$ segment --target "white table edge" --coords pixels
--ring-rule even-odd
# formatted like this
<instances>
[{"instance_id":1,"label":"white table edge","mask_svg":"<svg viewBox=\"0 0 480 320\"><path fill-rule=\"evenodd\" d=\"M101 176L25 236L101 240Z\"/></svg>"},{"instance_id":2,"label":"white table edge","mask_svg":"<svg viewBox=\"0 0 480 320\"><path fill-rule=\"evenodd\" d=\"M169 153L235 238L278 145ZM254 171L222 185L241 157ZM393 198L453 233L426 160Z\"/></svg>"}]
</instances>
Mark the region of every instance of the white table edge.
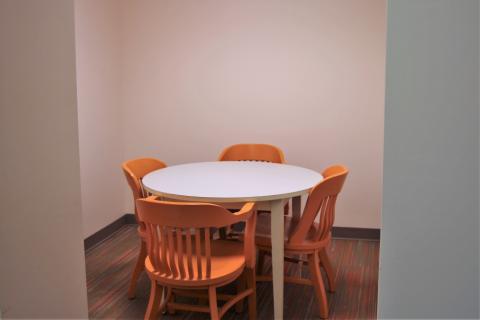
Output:
<instances>
[{"instance_id":1,"label":"white table edge","mask_svg":"<svg viewBox=\"0 0 480 320\"><path fill-rule=\"evenodd\" d=\"M165 197L170 199L186 201L195 202L210 202L217 203L252 202L263 202L279 200L300 196L308 193L311 188L289 193L272 195L264 196L240 197L231 198L223 197L218 198L216 197L200 197L183 195L173 194L151 189L142 183L144 189L151 194L156 196Z\"/></svg>"}]
</instances>

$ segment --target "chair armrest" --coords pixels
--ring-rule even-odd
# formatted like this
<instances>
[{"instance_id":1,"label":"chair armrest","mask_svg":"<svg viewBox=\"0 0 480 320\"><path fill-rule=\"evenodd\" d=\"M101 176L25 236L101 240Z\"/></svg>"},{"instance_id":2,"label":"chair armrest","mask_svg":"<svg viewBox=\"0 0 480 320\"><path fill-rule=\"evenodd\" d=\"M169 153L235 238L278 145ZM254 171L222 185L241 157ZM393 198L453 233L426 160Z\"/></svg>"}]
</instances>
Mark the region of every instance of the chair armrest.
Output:
<instances>
[{"instance_id":1,"label":"chair armrest","mask_svg":"<svg viewBox=\"0 0 480 320\"><path fill-rule=\"evenodd\" d=\"M241 209L233 214L237 217L238 221L236 222L245 221L246 221L251 213L253 212L255 207L255 203L253 202L247 202L249 203L245 203Z\"/></svg>"},{"instance_id":2,"label":"chair armrest","mask_svg":"<svg viewBox=\"0 0 480 320\"><path fill-rule=\"evenodd\" d=\"M151 195L145 198L147 200L160 200L161 197L155 195Z\"/></svg>"}]
</instances>

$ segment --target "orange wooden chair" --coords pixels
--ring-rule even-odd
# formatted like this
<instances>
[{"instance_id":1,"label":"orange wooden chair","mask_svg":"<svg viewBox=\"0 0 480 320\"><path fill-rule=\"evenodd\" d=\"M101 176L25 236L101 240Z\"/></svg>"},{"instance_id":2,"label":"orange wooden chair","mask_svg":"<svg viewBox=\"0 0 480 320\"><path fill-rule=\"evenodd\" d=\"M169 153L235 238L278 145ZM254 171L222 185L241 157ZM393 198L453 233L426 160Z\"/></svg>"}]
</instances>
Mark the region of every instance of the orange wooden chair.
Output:
<instances>
[{"instance_id":1,"label":"orange wooden chair","mask_svg":"<svg viewBox=\"0 0 480 320\"><path fill-rule=\"evenodd\" d=\"M238 144L227 147L223 150L218 158L219 161L260 161L276 163L285 163L285 159L283 151L277 147L272 145L266 144Z\"/></svg>"},{"instance_id":2,"label":"orange wooden chair","mask_svg":"<svg viewBox=\"0 0 480 320\"><path fill-rule=\"evenodd\" d=\"M283 151L279 148L273 145L265 144L236 144L225 148L218 157L218 161L255 161L277 163L286 163ZM222 238L226 238L230 226L225 229L221 229L220 232ZM288 215L289 211L289 205L288 201L284 208L285 215ZM268 211L259 211L259 213L264 213Z\"/></svg>"},{"instance_id":3,"label":"orange wooden chair","mask_svg":"<svg viewBox=\"0 0 480 320\"><path fill-rule=\"evenodd\" d=\"M210 313L212 319L220 319L230 307L236 304L238 309L244 298L248 296L249 318L256 319L255 252L254 236L256 221L256 215L254 211L254 203L246 203L240 211L233 213L218 205L203 203L185 203L160 201L154 196L136 201L139 215L146 227L148 256L145 261L146 271L151 280L151 291L145 319L155 319L160 311L165 308L172 313L176 310L184 310ZM213 240L211 236L213 229L236 223L242 221L246 222L245 239L244 243L225 240ZM197 297L208 297L201 294L204 290L208 291L209 306L192 305L175 302L175 294ZM243 285L238 286L239 292L235 295L217 294L216 289L232 282L241 276ZM217 298L227 301L220 309L217 305ZM167 288L167 295L161 304L163 287Z\"/></svg>"},{"instance_id":4,"label":"orange wooden chair","mask_svg":"<svg viewBox=\"0 0 480 320\"><path fill-rule=\"evenodd\" d=\"M165 168L166 164L157 159L151 158L141 158L123 162L122 169L133 194L134 201L140 198L144 198L149 196L148 192L144 190L141 181L146 174L159 169ZM141 242L141 247L134 270L133 271L128 291L128 297L131 299L135 298L135 293L137 281L139 276L144 269L144 263L147 253L145 239L146 241L146 232L145 226L139 218L135 204L135 217L138 224L138 232Z\"/></svg>"},{"instance_id":5,"label":"orange wooden chair","mask_svg":"<svg viewBox=\"0 0 480 320\"><path fill-rule=\"evenodd\" d=\"M324 179L310 190L306 205L301 217L295 217L285 216L285 253L302 256L306 254L310 273L311 279L291 277L285 277L285 281L300 284L313 285L319 302L320 318L328 318L329 313L326 292L320 269L321 265L326 273L330 291L335 292L335 273L328 256L326 249L331 239L331 232L335 215L335 203L344 183L348 173L348 169L340 164L328 168L322 172ZM256 244L259 250L265 252L271 251L270 227L270 218L259 215L256 232ZM257 281L271 281L271 276L257 275ZM315 220L318 214L320 215L318 224ZM293 259L285 257L288 261Z\"/></svg>"}]
</instances>

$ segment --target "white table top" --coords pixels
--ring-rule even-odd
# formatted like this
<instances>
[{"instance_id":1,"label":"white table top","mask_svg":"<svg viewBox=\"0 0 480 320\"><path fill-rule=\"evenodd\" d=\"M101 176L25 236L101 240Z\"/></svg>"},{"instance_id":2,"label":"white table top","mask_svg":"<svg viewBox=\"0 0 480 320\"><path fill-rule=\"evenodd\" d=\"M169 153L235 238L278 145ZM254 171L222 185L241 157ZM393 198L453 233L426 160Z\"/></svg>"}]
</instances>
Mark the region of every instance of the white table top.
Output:
<instances>
[{"instance_id":1,"label":"white table top","mask_svg":"<svg viewBox=\"0 0 480 320\"><path fill-rule=\"evenodd\" d=\"M283 199L302 195L323 179L321 173L308 169L290 165L261 162L239 161L218 161L214 162L203 162L178 165L165 168L147 174L142 181L145 188L153 194L175 199L193 201L228 202L264 201Z\"/></svg>"}]
</instances>

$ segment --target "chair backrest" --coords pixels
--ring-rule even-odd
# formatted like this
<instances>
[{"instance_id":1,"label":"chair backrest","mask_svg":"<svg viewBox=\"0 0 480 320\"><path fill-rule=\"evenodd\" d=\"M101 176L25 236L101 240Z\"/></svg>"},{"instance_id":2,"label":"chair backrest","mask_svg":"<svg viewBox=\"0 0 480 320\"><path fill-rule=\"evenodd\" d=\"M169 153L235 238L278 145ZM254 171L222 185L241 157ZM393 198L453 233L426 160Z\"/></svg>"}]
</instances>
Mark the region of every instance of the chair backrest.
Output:
<instances>
[{"instance_id":1,"label":"chair backrest","mask_svg":"<svg viewBox=\"0 0 480 320\"><path fill-rule=\"evenodd\" d=\"M277 163L285 163L284 152L283 154L282 150L275 146L267 144L238 144L227 147L223 150L218 159L220 161L259 161Z\"/></svg>"},{"instance_id":2,"label":"chair backrest","mask_svg":"<svg viewBox=\"0 0 480 320\"><path fill-rule=\"evenodd\" d=\"M245 242L244 246L247 264L254 267L255 248L254 239L256 213L254 213L254 203L247 203L240 211L233 213L220 206L214 204L159 201L153 196L146 199L137 199L137 207L141 220L145 223L147 235L147 253L156 272L166 276L182 280L193 280L208 279L211 274L211 238L213 232L212 228L224 227L242 221L246 221Z\"/></svg>"},{"instance_id":3,"label":"chair backrest","mask_svg":"<svg viewBox=\"0 0 480 320\"><path fill-rule=\"evenodd\" d=\"M135 217L142 230L144 226L138 216L136 208L135 200L141 198L145 198L151 195L143 188L141 181L145 175L153 171L164 168L168 165L159 160L154 158L140 158L127 161L122 164L122 169L133 194L134 201L135 207Z\"/></svg>"},{"instance_id":4,"label":"chair backrest","mask_svg":"<svg viewBox=\"0 0 480 320\"><path fill-rule=\"evenodd\" d=\"M325 169L322 173L324 179L310 190L304 211L296 227L288 240L290 244L301 245L307 237L308 233L318 214L320 215L319 222L319 227L313 237L308 239L316 242L320 242L328 238L330 235L335 216L335 206L338 195L341 191L349 171L347 168L341 165L335 165Z\"/></svg>"}]
</instances>

